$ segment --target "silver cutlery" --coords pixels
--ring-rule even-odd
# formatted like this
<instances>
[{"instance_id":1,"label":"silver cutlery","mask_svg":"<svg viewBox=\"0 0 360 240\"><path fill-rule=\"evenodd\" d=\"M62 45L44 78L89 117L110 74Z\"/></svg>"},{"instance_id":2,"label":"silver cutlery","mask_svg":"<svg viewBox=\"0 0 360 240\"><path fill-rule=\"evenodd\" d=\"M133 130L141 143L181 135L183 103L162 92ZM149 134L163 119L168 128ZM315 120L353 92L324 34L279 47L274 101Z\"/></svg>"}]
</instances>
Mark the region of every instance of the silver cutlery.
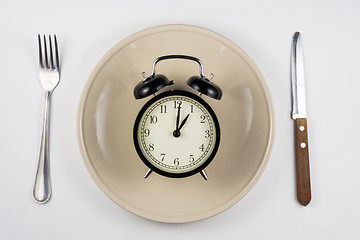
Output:
<instances>
[{"instance_id":1,"label":"silver cutlery","mask_svg":"<svg viewBox=\"0 0 360 240\"><path fill-rule=\"evenodd\" d=\"M295 121L295 125L296 163L296 170L297 192L297 196L298 200L303 206L307 206L311 200L311 191L310 174L309 161L308 138L307 120L305 100L305 94L303 56L301 39L299 31L293 35L291 61L291 70L292 92L293 104L292 117Z\"/></svg>"},{"instance_id":2,"label":"silver cutlery","mask_svg":"<svg viewBox=\"0 0 360 240\"><path fill-rule=\"evenodd\" d=\"M50 120L50 109L51 95L58 84L60 79L59 60L58 45L56 35L52 38L49 34L48 43L45 34L42 39L38 34L39 64L40 68L39 75L40 82L45 92L45 100L43 122L40 151L36 176L33 191L33 197L37 203L46 203L50 199L52 192L51 186L50 171L49 140Z\"/></svg>"}]
</instances>

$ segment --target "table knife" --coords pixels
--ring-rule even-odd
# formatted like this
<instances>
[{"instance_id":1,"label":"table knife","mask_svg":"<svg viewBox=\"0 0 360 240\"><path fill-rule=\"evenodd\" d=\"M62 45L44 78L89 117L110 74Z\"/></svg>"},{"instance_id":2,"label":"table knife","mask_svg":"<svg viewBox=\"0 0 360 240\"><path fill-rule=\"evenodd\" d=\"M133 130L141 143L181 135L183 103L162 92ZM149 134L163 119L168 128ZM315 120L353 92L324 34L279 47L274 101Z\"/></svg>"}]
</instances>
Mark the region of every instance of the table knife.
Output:
<instances>
[{"instance_id":1,"label":"table knife","mask_svg":"<svg viewBox=\"0 0 360 240\"><path fill-rule=\"evenodd\" d=\"M292 99L293 101L292 118L295 122L295 132L296 166L296 176L297 194L297 198L300 204L307 206L311 200L311 187L310 178L309 157L308 134L305 99L305 91L303 57L301 38L299 31L294 33L292 41L291 64Z\"/></svg>"}]
</instances>

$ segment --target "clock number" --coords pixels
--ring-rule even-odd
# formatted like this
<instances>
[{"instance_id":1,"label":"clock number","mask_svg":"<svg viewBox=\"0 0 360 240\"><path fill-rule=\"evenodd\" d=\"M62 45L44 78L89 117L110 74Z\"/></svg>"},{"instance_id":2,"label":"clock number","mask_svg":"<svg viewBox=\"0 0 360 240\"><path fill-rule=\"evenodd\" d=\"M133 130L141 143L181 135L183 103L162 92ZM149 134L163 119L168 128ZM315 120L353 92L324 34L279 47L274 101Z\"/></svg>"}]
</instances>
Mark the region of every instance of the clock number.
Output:
<instances>
[{"instance_id":1,"label":"clock number","mask_svg":"<svg viewBox=\"0 0 360 240\"><path fill-rule=\"evenodd\" d=\"M162 153L161 156L161 161L164 161L165 155L165 153Z\"/></svg>"},{"instance_id":2,"label":"clock number","mask_svg":"<svg viewBox=\"0 0 360 240\"><path fill-rule=\"evenodd\" d=\"M150 124L156 124L158 119L157 120L157 116L150 116Z\"/></svg>"},{"instance_id":3,"label":"clock number","mask_svg":"<svg viewBox=\"0 0 360 240\"><path fill-rule=\"evenodd\" d=\"M201 119L200 123L205 123L205 117L206 119L205 115L200 115L200 119Z\"/></svg>"},{"instance_id":4,"label":"clock number","mask_svg":"<svg viewBox=\"0 0 360 240\"><path fill-rule=\"evenodd\" d=\"M150 143L149 146L149 151L153 151L154 149L154 143Z\"/></svg>"},{"instance_id":5,"label":"clock number","mask_svg":"<svg viewBox=\"0 0 360 240\"><path fill-rule=\"evenodd\" d=\"M167 112L167 108L166 107L168 106L164 105L160 105L160 113L166 113Z\"/></svg>"},{"instance_id":6,"label":"clock number","mask_svg":"<svg viewBox=\"0 0 360 240\"><path fill-rule=\"evenodd\" d=\"M193 156L191 153L189 162L192 163L193 163L195 159L194 158L194 154Z\"/></svg>"},{"instance_id":7,"label":"clock number","mask_svg":"<svg viewBox=\"0 0 360 240\"><path fill-rule=\"evenodd\" d=\"M194 113L194 106L192 104L190 107L190 113Z\"/></svg>"},{"instance_id":8,"label":"clock number","mask_svg":"<svg viewBox=\"0 0 360 240\"><path fill-rule=\"evenodd\" d=\"M204 144L202 144L199 148L203 153L204 151Z\"/></svg>"},{"instance_id":9,"label":"clock number","mask_svg":"<svg viewBox=\"0 0 360 240\"><path fill-rule=\"evenodd\" d=\"M145 129L144 132L144 136L147 137L150 135L150 130L149 129Z\"/></svg>"},{"instance_id":10,"label":"clock number","mask_svg":"<svg viewBox=\"0 0 360 240\"><path fill-rule=\"evenodd\" d=\"M210 136L210 130L205 130L205 138L209 138Z\"/></svg>"},{"instance_id":11,"label":"clock number","mask_svg":"<svg viewBox=\"0 0 360 240\"><path fill-rule=\"evenodd\" d=\"M179 159L180 158L175 158L174 160L174 164L175 166L179 166L179 162L180 164Z\"/></svg>"},{"instance_id":12,"label":"clock number","mask_svg":"<svg viewBox=\"0 0 360 240\"><path fill-rule=\"evenodd\" d=\"M182 101L174 101L174 107L175 109L182 105Z\"/></svg>"}]
</instances>

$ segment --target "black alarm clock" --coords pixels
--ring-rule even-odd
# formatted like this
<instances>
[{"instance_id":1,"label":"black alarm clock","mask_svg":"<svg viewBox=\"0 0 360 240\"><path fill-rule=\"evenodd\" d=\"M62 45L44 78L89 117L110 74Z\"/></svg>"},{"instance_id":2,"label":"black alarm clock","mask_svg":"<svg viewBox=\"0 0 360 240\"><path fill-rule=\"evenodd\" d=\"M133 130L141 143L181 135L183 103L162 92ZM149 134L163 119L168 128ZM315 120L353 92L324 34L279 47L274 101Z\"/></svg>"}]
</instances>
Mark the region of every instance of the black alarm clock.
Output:
<instances>
[{"instance_id":1,"label":"black alarm clock","mask_svg":"<svg viewBox=\"0 0 360 240\"><path fill-rule=\"evenodd\" d=\"M138 99L153 96L140 110L137 116L134 124L133 135L134 144L137 152L140 158L144 163L149 168L144 177L147 178L152 171L166 177L177 178L188 177L199 172L207 181L208 177L204 170L211 162L214 158L217 152L220 141L220 126L216 114L209 104L201 97L204 95L214 99L220 100L222 96L222 90L212 80L204 76L202 62L198 58L185 55L166 55L158 58L154 61L152 74L135 86L134 93L135 98ZM157 92L165 87L170 86L175 82L169 81L167 77L161 74L156 74L156 64L161 61L174 58L179 59L191 60L198 63L200 67L200 75L190 77L187 81L187 85L199 92L198 95L187 91L170 89L157 95Z\"/></svg>"}]
</instances>

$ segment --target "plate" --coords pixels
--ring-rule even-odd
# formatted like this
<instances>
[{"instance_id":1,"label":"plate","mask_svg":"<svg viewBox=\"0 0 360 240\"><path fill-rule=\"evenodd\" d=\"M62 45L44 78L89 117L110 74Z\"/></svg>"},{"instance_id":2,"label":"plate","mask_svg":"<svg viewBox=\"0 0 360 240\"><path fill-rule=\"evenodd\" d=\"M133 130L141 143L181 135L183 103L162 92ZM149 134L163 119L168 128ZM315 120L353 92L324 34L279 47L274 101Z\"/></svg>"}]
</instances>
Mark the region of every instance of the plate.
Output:
<instances>
[{"instance_id":1,"label":"plate","mask_svg":"<svg viewBox=\"0 0 360 240\"><path fill-rule=\"evenodd\" d=\"M228 39L210 30L188 25L165 25L144 30L133 35L122 41L107 52L91 73L82 94L78 115L78 132L80 147L85 165L94 181L107 196L123 208L139 216L159 222L176 223L192 222L213 216L229 208L243 198L260 177L268 160L273 140L273 112L270 94L262 75L258 68L245 52ZM164 177L153 172L147 179L143 177L147 169L137 154L133 142L132 133L135 119L142 106L152 97L136 100L133 95L134 86L143 79L142 72L151 73L153 61L161 55L178 54L195 56L203 62L205 76L213 74L213 81L222 88L223 96L221 100L216 100L203 96L217 114L221 130L221 142L216 156L206 170L209 180L204 180L200 173L186 178L176 179ZM174 89L192 91L185 83L190 76L200 74L195 62L180 60L168 60L158 64L157 72L165 75L176 82Z\"/></svg>"}]
</instances>

